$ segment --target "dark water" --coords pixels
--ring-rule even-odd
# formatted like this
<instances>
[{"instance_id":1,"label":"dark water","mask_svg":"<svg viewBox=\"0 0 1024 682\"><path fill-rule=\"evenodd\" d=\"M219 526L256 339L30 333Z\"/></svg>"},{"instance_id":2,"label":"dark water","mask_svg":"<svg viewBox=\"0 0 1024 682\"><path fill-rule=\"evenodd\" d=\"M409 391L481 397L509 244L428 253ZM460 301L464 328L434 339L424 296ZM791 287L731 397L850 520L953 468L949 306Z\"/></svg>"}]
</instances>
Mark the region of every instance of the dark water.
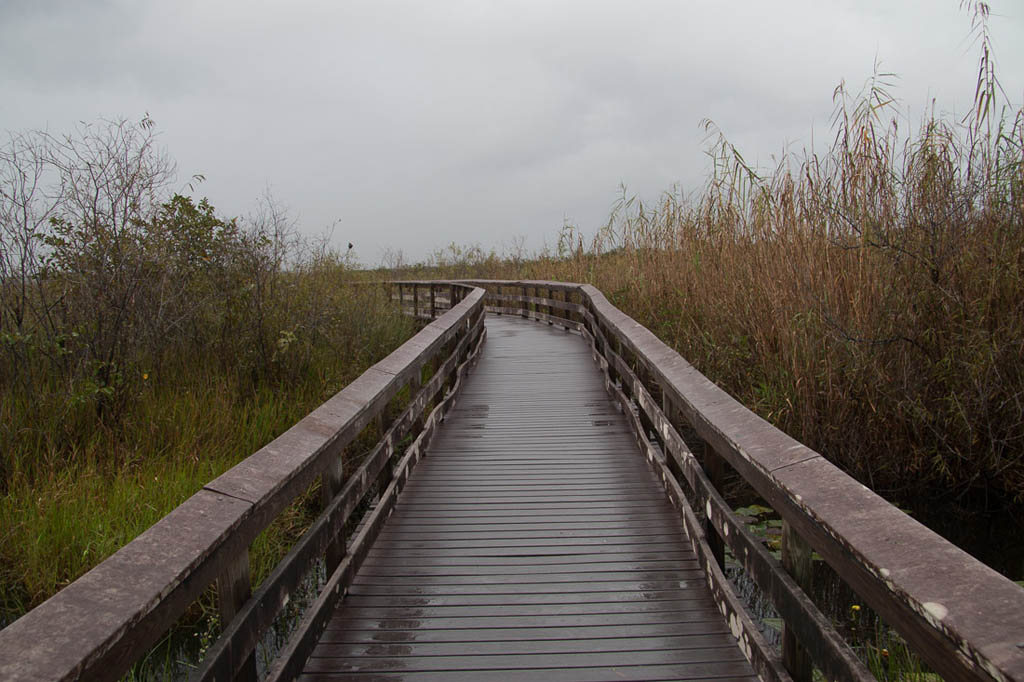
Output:
<instances>
[{"instance_id":1,"label":"dark water","mask_svg":"<svg viewBox=\"0 0 1024 682\"><path fill-rule=\"evenodd\" d=\"M959 504L937 504L926 494L919 499L908 501L889 501L925 526L1011 580L1024 581L1024 509L1019 505L1012 507L1007 505L995 510L986 510L986 501L965 501ZM734 471L729 470L722 493L728 503L734 508L754 504L766 504L754 490Z\"/></svg>"},{"instance_id":2,"label":"dark water","mask_svg":"<svg viewBox=\"0 0 1024 682\"><path fill-rule=\"evenodd\" d=\"M1008 511L1003 513L981 513L959 512L954 515L944 514L939 510L925 510L911 514L925 525L951 542L1010 579L1017 581L1024 580L1024 517Z\"/></svg>"}]
</instances>

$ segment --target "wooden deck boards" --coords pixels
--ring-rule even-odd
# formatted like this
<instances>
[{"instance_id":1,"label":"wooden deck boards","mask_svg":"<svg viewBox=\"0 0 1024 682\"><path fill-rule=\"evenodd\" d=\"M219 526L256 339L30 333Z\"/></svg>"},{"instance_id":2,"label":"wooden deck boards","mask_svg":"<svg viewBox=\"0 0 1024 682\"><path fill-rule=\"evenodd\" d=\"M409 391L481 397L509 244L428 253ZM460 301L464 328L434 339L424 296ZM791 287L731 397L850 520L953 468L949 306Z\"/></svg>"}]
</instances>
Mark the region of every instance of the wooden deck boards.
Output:
<instances>
[{"instance_id":1,"label":"wooden deck boards","mask_svg":"<svg viewBox=\"0 0 1024 682\"><path fill-rule=\"evenodd\" d=\"M554 681L756 679L713 602L679 520L629 434L627 424L605 392L600 375L582 338L552 327L509 317L488 317L488 342L456 405L414 473L358 575L305 667L304 680L550 680Z\"/></svg>"}]
</instances>

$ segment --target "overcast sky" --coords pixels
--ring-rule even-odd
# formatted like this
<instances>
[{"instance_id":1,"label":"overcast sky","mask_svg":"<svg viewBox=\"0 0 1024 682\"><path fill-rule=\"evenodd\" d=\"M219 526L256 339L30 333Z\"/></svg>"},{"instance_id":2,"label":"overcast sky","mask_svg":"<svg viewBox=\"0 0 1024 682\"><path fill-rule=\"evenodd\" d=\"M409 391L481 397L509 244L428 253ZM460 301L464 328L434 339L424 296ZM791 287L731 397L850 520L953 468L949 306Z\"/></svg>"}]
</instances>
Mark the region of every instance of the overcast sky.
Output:
<instances>
[{"instance_id":1,"label":"overcast sky","mask_svg":"<svg viewBox=\"0 0 1024 682\"><path fill-rule=\"evenodd\" d=\"M841 79L857 90L871 73L875 59L900 76L897 93L915 120L935 97L940 110L964 113L973 95L979 50L969 37L970 15L954 0L847 0L559 2L267 0L0 0L0 131L45 128L54 134L99 117L139 119L148 111L170 156L177 161L181 187L197 172L207 179L195 189L226 216L248 214L266 187L310 235L334 227L334 243L353 242L361 263L376 266L389 246L415 261L452 242L501 249L523 238L530 249L554 245L565 220L592 234L606 219L622 183L645 200L671 187L700 188L708 168L700 119L711 118L749 160L769 164L773 154L827 140L833 89ZM1024 1L991 0L998 73L1010 99L1019 105L1024 87Z\"/></svg>"}]
</instances>

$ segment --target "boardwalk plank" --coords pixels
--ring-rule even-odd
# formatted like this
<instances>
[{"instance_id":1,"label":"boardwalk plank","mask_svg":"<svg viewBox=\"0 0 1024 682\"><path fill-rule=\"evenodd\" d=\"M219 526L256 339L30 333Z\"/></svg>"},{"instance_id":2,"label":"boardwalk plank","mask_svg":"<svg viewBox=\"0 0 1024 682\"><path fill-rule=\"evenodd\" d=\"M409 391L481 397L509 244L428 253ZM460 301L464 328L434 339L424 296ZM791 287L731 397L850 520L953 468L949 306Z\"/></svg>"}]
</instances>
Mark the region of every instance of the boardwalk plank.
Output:
<instances>
[{"instance_id":1,"label":"boardwalk plank","mask_svg":"<svg viewBox=\"0 0 1024 682\"><path fill-rule=\"evenodd\" d=\"M542 595L531 594L525 595L504 594L433 596L429 598L388 594L370 595L350 594L345 600L349 606L378 606L385 605L424 606L428 605L439 607L449 606L499 604L545 604L578 603L594 604L612 602L630 602L640 600L651 601L679 599L684 593L679 590L665 590L638 593L632 592L601 592L561 593Z\"/></svg>"},{"instance_id":2,"label":"boardwalk plank","mask_svg":"<svg viewBox=\"0 0 1024 682\"><path fill-rule=\"evenodd\" d=\"M625 628L632 625L663 624L716 621L721 619L719 612L711 607L683 611L644 613L566 615L555 613L547 613L540 609L534 614L527 616L425 617L403 618L357 617L349 610L341 615L336 623L332 620L332 626L382 630L405 629L427 630L432 629L544 628L571 628L601 625L614 625Z\"/></svg>"},{"instance_id":3,"label":"boardwalk plank","mask_svg":"<svg viewBox=\"0 0 1024 682\"><path fill-rule=\"evenodd\" d=\"M692 567L696 567L696 558L681 552L660 552L652 553L626 552L618 555L603 555L539 556L458 557L446 555L434 557L422 557L415 559L404 557L398 558L371 554L371 560L397 561L409 566L438 565L492 566L503 565L513 566L526 565L544 566L547 571L550 566L567 564L584 565L590 563L603 563L630 560L645 562L672 559L680 559L694 562ZM685 569L690 567L680 565L679 569Z\"/></svg>"},{"instance_id":4,"label":"boardwalk plank","mask_svg":"<svg viewBox=\"0 0 1024 682\"><path fill-rule=\"evenodd\" d=\"M433 565L424 565L412 566L400 564L376 564L372 570L379 576L488 576L503 577L506 581L512 576L522 576L522 574L543 573L553 576L563 573L581 574L604 573L637 573L652 574L656 571L670 571L677 577L681 572L680 567L674 562L655 563L651 561L644 563L632 563L625 561L614 561L592 564L563 563L557 564L523 564L479 566L468 564L453 564L447 561ZM684 567L690 571L697 570L696 564Z\"/></svg>"},{"instance_id":5,"label":"boardwalk plank","mask_svg":"<svg viewBox=\"0 0 1024 682\"><path fill-rule=\"evenodd\" d=\"M509 671L559 667L568 668L603 666L610 667L628 662L630 666L704 663L742 660L742 655L736 647L731 645L710 649L663 649L650 650L546 654L538 652L515 654L412 656L314 658L307 667L308 673L355 671L389 672L397 669L413 672L471 670L498 670Z\"/></svg>"},{"instance_id":6,"label":"boardwalk plank","mask_svg":"<svg viewBox=\"0 0 1024 682\"><path fill-rule=\"evenodd\" d=\"M598 652L622 652L667 649L686 649L717 648L734 645L731 636L725 632L717 634L707 634L656 638L644 637L564 640L544 640L481 642L473 643L472 651L478 655L543 653L548 654ZM366 656L439 656L460 654L465 651L466 642L406 643L386 643L364 642L343 644L322 644L313 655L321 657Z\"/></svg>"},{"instance_id":7,"label":"boardwalk plank","mask_svg":"<svg viewBox=\"0 0 1024 682\"><path fill-rule=\"evenodd\" d=\"M327 628L321 639L321 643L421 643L444 642L476 643L481 642L568 641L583 641L621 638L624 634L623 627L616 625L534 628L494 628L475 630L460 628L423 630L411 629L384 630L377 628L358 628L347 622L344 628ZM662 638L681 636L718 634L729 634L728 626L719 618L712 621L701 621L670 623L652 623L630 627L625 633L633 637L641 637L653 641Z\"/></svg>"},{"instance_id":8,"label":"boardwalk plank","mask_svg":"<svg viewBox=\"0 0 1024 682\"><path fill-rule=\"evenodd\" d=\"M332 680L343 680L347 682L387 682L392 680L406 682L528 682L587 682L660 681L715 680L731 682L756 682L757 678L750 673L749 665L744 662L716 662L716 663L632 666L627 663L611 666L580 668L540 668L511 671L500 669L495 670L443 671L418 672L402 671L392 673L372 672L305 674L298 679L308 682L328 682Z\"/></svg>"},{"instance_id":9,"label":"boardwalk plank","mask_svg":"<svg viewBox=\"0 0 1024 682\"><path fill-rule=\"evenodd\" d=\"M711 599L679 599L583 603L524 604L438 605L434 603L417 605L374 606L363 604L359 607L359 615L364 618L395 619L417 618L428 613L444 618L479 617L503 617L541 615L560 616L604 615L627 613L682 612L695 610L704 611L715 606Z\"/></svg>"},{"instance_id":10,"label":"boardwalk plank","mask_svg":"<svg viewBox=\"0 0 1024 682\"><path fill-rule=\"evenodd\" d=\"M395 579L375 578L372 583L362 583L365 587L360 589L360 593L379 593L421 595L444 594L492 594L496 592L519 594L535 594L608 591L612 592L631 591L659 591L679 588L680 580L605 580L583 581L578 580L537 582L508 582L509 575L500 586L495 584L495 579L492 575L485 580L472 583L465 582L461 577L426 581L422 579L411 580L406 577ZM689 576L691 580L698 581L703 578L696 570Z\"/></svg>"}]
</instances>

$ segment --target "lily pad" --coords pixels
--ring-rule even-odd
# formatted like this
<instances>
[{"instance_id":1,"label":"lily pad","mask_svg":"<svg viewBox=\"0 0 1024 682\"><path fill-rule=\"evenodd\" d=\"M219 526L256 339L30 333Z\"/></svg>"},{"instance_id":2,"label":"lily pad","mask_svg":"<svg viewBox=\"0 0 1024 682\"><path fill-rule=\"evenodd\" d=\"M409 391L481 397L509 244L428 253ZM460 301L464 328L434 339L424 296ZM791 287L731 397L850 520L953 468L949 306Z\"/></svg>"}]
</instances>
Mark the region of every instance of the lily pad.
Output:
<instances>
[{"instance_id":1,"label":"lily pad","mask_svg":"<svg viewBox=\"0 0 1024 682\"><path fill-rule=\"evenodd\" d=\"M747 506L738 508L734 510L734 513L745 516L758 517L766 515L774 515L775 513L773 509L762 505L753 504Z\"/></svg>"}]
</instances>

